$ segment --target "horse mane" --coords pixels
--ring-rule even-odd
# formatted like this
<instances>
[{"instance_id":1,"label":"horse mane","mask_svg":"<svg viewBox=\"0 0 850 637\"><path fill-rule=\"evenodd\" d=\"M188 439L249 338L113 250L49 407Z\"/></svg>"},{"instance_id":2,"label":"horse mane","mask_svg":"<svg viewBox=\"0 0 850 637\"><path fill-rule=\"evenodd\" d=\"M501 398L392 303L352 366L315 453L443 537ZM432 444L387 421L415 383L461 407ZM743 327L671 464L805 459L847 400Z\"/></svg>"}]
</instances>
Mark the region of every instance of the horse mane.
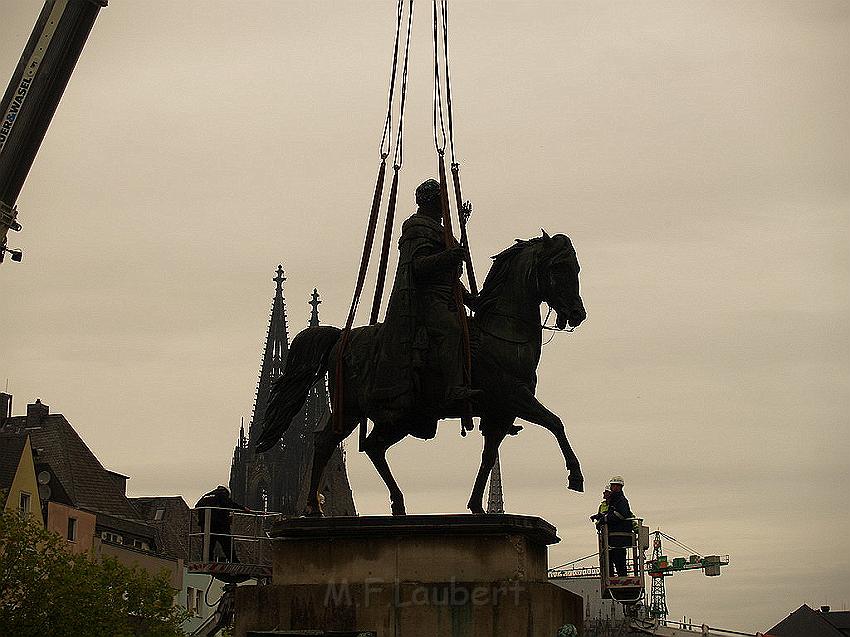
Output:
<instances>
[{"instance_id":1,"label":"horse mane","mask_svg":"<svg viewBox=\"0 0 850 637\"><path fill-rule=\"evenodd\" d=\"M491 258L494 262L486 277L479 295L476 311L486 311L491 308L508 279L512 264L516 256L524 252L527 248L532 247L545 240L545 237L536 237L528 240L516 239L515 243Z\"/></svg>"}]
</instances>

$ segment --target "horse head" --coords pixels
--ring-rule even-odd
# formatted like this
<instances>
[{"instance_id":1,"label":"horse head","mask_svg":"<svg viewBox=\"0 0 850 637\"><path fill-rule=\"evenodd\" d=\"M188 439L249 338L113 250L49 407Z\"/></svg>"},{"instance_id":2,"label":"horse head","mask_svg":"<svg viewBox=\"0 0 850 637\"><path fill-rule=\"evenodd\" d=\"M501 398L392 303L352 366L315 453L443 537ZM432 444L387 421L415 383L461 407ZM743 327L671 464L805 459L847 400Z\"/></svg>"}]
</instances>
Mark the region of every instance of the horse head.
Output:
<instances>
[{"instance_id":1,"label":"horse head","mask_svg":"<svg viewBox=\"0 0 850 637\"><path fill-rule=\"evenodd\" d=\"M544 230L540 244L542 253L538 261L538 280L542 298L557 314L556 325L558 329L564 329L568 325L573 328L581 324L587 316L580 293L579 280L580 267L571 240L566 235L556 234L550 237Z\"/></svg>"}]
</instances>

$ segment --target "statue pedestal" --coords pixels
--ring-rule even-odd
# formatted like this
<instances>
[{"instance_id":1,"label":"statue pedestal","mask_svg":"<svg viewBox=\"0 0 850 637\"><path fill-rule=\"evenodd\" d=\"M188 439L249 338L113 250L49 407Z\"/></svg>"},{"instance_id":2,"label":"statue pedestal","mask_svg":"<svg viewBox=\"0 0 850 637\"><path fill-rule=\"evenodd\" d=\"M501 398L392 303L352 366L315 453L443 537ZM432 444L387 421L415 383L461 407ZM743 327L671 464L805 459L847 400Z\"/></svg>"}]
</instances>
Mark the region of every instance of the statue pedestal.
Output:
<instances>
[{"instance_id":1,"label":"statue pedestal","mask_svg":"<svg viewBox=\"0 0 850 637\"><path fill-rule=\"evenodd\" d=\"M547 546L559 541L554 527L538 517L511 515L414 515L397 517L383 516L290 519L279 522L273 530L273 584L261 586L241 586L236 590L236 636L285 634L289 635L308 634L362 634L384 637L555 637L558 628L567 623L582 626L582 598L547 582Z\"/></svg>"}]
</instances>

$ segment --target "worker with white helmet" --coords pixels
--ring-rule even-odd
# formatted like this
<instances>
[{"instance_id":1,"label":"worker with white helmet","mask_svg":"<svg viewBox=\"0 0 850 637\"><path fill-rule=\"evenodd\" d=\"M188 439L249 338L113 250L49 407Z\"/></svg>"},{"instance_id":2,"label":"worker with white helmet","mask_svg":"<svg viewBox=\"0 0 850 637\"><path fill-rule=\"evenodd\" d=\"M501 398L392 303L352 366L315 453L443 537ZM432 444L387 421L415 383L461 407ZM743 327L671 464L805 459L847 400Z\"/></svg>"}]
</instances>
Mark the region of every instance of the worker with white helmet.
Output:
<instances>
[{"instance_id":1,"label":"worker with white helmet","mask_svg":"<svg viewBox=\"0 0 850 637\"><path fill-rule=\"evenodd\" d=\"M621 577L627 576L627 547L631 546L632 540L631 536L633 527L630 519L634 517L627 498L623 492L624 480L622 476L616 475L609 480L609 489L611 494L608 500L608 507L604 514L600 514L599 521L607 526L609 537L610 569L612 575L616 574Z\"/></svg>"}]
</instances>

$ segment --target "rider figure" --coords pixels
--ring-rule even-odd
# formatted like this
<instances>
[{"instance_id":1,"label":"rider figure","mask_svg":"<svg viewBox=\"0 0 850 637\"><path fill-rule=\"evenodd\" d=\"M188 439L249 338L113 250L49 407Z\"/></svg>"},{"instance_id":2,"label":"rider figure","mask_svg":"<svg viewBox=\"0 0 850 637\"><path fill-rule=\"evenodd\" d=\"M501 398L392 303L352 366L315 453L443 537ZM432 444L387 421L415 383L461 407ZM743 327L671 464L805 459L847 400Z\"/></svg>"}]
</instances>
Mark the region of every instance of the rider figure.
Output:
<instances>
[{"instance_id":1,"label":"rider figure","mask_svg":"<svg viewBox=\"0 0 850 637\"><path fill-rule=\"evenodd\" d=\"M432 374L422 374L422 367L431 364L441 377L440 387L445 388L442 396L435 396L440 404L433 411L454 407L480 393L471 389L464 380L463 359L463 333L454 302L453 285L461 285L466 305L474 300L459 281L465 249L456 245L446 247L443 229L440 184L431 178L416 189L417 211L404 222L399 243L399 263L384 325L387 346L382 353L374 390L383 399L404 396L413 401L421 397L423 380L433 378Z\"/></svg>"}]
</instances>

